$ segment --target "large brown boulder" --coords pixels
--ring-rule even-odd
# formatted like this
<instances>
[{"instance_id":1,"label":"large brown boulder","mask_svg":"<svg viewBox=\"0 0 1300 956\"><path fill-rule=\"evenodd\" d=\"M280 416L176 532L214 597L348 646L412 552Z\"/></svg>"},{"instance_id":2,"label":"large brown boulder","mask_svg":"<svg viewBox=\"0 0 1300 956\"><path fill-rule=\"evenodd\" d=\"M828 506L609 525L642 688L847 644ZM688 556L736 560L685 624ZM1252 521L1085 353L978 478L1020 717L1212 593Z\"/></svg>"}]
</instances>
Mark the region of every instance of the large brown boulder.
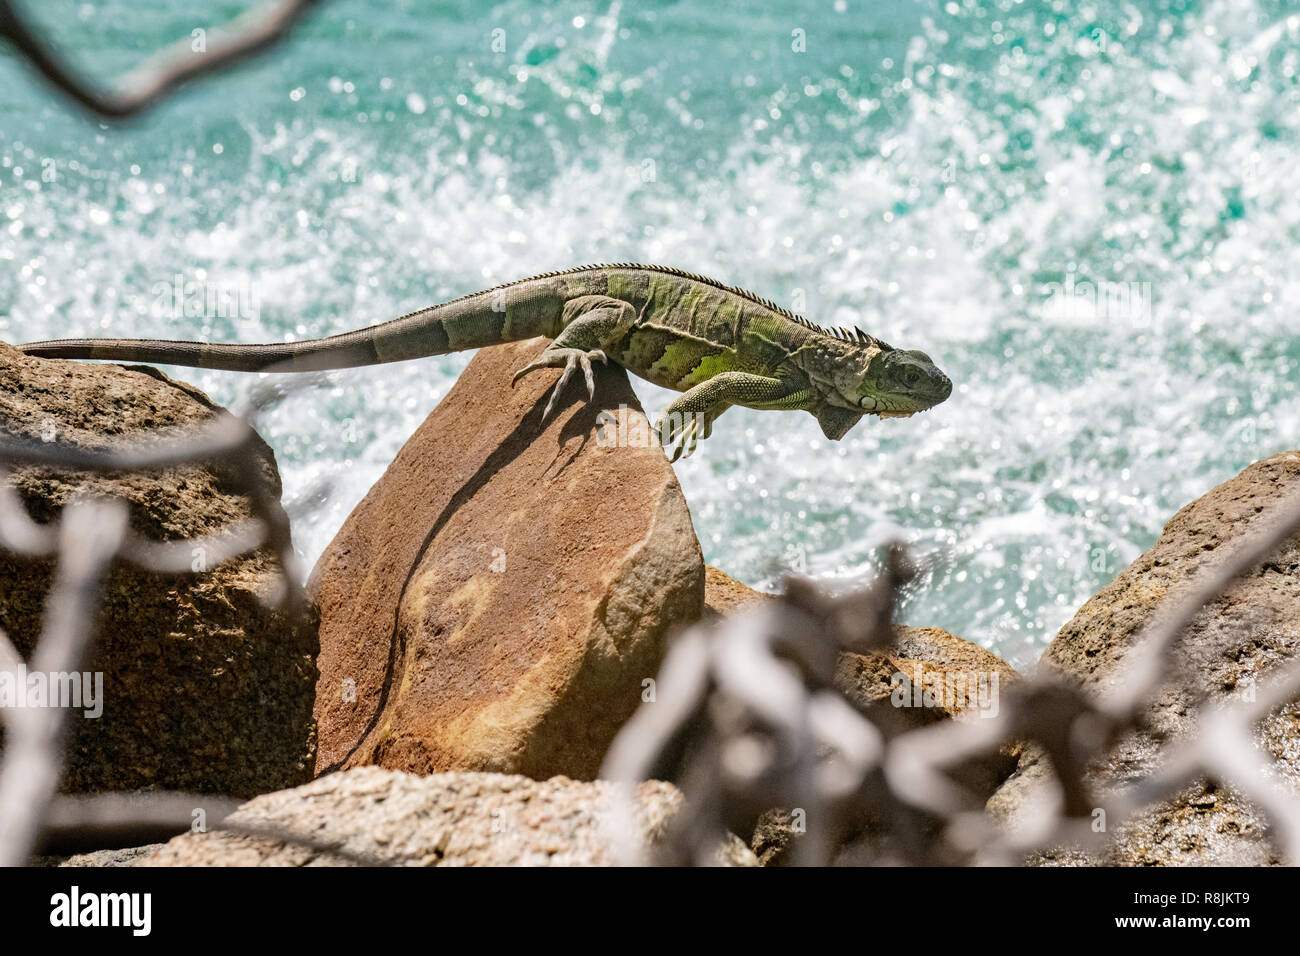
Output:
<instances>
[{"instance_id":1,"label":"large brown boulder","mask_svg":"<svg viewBox=\"0 0 1300 956\"><path fill-rule=\"evenodd\" d=\"M312 620L294 620L262 603L280 584L277 561L265 549L197 574L163 577L117 563L106 581L89 671L103 673L103 713L97 719L72 711L63 786L70 791L164 788L245 796L293 785L310 778L314 752L315 629ZM0 428L10 436L51 440L86 449L103 449L172 435L226 413L197 390L151 369L31 358L0 343ZM98 476L31 468L17 469L9 479L34 519L53 522L74 494L112 495L129 502L131 528L155 541L178 541L210 534L252 516L230 467L219 462L155 472ZM42 610L51 579L51 563L0 552L0 625L26 659L39 635ZM279 479L271 449L258 443L263 472L278 494Z\"/></svg>"},{"instance_id":2,"label":"large brown boulder","mask_svg":"<svg viewBox=\"0 0 1300 956\"><path fill-rule=\"evenodd\" d=\"M1160 607L1177 602L1203 568L1219 563L1246 536L1265 527L1271 509L1289 495L1300 493L1300 452L1287 452L1259 461L1180 510L1167 524L1158 541L1080 608L1054 639L1040 661L1040 670L1093 692L1124 675L1124 663L1140 632ZM1292 660L1300 649L1300 537L1294 538L1205 607L1182 636L1171 658L1176 668L1147 707L1149 730L1129 736L1095 768L1094 780L1103 791L1144 776L1160 765L1167 744L1196 739L1196 701L1203 695L1210 706L1251 698L1280 664ZM1114 865L1250 865L1279 862L1264 816L1231 789L1201 780L1120 828L1105 849L1089 857L1057 852L1045 855L1044 861L1099 862ZM1241 740L1241 747L1259 746L1283 780L1300 783L1300 709L1294 701L1259 723L1254 742ZM1008 820L1051 795L1055 780L1036 752L1028 752L1019 769L991 801L990 807Z\"/></svg>"},{"instance_id":3,"label":"large brown boulder","mask_svg":"<svg viewBox=\"0 0 1300 956\"><path fill-rule=\"evenodd\" d=\"M340 866L366 864L417 866L608 866L628 859L627 852L654 846L682 806L682 794L670 784L654 781L640 784L633 793L629 815L621 812L614 785L603 781L583 782L557 777L542 782L516 775L481 773L442 773L424 777L369 766L327 775L299 788L259 797L240 808L226 823L258 831L256 836L218 831L187 834L138 855L109 857L98 865L153 866ZM755 856L734 837L718 848L718 865L756 866ZM631 820L630 834L620 829L621 820ZM268 831L300 839L275 839ZM69 864L84 862L86 857L73 857Z\"/></svg>"},{"instance_id":4,"label":"large brown boulder","mask_svg":"<svg viewBox=\"0 0 1300 956\"><path fill-rule=\"evenodd\" d=\"M652 444L618 448L613 427L597 423L598 411L626 405L648 435L636 398L621 368L596 366L596 405L588 405L580 381L571 382L554 417L543 426L541 416L557 372L535 373L511 387L512 374L542 351L543 340L532 341L482 350L344 524L316 566L312 586L321 610L321 673L317 704L321 744L317 770L371 764L423 774L455 770L592 778L614 734L641 701L642 681L656 675L670 630L700 617L705 570L686 504L662 450Z\"/></svg>"}]
</instances>

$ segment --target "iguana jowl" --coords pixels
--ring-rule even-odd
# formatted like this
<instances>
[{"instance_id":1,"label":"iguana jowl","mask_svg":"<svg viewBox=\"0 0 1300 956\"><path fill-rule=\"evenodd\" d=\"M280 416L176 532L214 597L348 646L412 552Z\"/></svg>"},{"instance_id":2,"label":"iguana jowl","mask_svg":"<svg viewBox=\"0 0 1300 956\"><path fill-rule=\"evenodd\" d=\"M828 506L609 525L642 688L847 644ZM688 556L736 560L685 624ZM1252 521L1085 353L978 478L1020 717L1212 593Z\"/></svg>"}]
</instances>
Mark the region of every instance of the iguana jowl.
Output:
<instances>
[{"instance_id":1,"label":"iguana jowl","mask_svg":"<svg viewBox=\"0 0 1300 956\"><path fill-rule=\"evenodd\" d=\"M546 366L564 369L544 413L548 417L571 375L581 368L590 397L594 398L593 362L613 361L646 380L685 393L672 402L656 428L674 460L710 434L713 421L732 404L759 409L803 409L815 415L826 437L838 441L865 414L897 418L930 408L948 398L952 384L924 352L898 350L859 330L826 330L742 289L669 267L617 264L580 267L523 279L427 308L365 329L314 340L280 344L244 345L137 339L73 339L30 343L20 347L28 354L45 357L112 360L230 370L292 372L345 368L420 358L543 336L553 340L538 359L516 373L515 379Z\"/></svg>"}]
</instances>

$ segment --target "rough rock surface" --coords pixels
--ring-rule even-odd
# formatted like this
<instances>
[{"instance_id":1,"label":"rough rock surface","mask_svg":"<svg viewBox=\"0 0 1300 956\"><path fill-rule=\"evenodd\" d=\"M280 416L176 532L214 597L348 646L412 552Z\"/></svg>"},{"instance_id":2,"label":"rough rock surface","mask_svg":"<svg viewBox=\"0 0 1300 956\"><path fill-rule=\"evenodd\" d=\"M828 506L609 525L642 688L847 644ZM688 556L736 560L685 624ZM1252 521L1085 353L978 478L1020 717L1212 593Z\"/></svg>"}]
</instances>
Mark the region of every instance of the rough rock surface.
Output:
<instances>
[{"instance_id":1,"label":"rough rock surface","mask_svg":"<svg viewBox=\"0 0 1300 956\"><path fill-rule=\"evenodd\" d=\"M704 619L711 619L726 615L750 605L758 604L775 597L753 589L731 577L719 569L712 566L705 566L705 576Z\"/></svg>"},{"instance_id":2,"label":"rough rock surface","mask_svg":"<svg viewBox=\"0 0 1300 956\"><path fill-rule=\"evenodd\" d=\"M202 573L168 578L118 564L107 579L90 670L104 672L104 709L99 719L73 716L63 786L70 791L125 790L151 787L247 796L300 783L310 777L314 750L313 704L316 639L314 621L295 622L260 601L279 586L278 563L263 550ZM84 448L101 448L175 433L225 412L197 390L151 369L31 358L0 343L0 429L13 437L50 439ZM9 479L36 521L52 522L72 496L83 493L111 495L129 501L131 528L148 539L173 541L209 534L251 515L228 466L219 463L149 473L99 476L24 467ZM52 564L0 551L0 625L26 658L38 635ZM278 493L279 479L271 449L259 446L264 470Z\"/></svg>"},{"instance_id":3,"label":"rough rock surface","mask_svg":"<svg viewBox=\"0 0 1300 956\"><path fill-rule=\"evenodd\" d=\"M1262 527L1269 509L1300 489L1300 452L1288 452L1259 461L1179 511L1168 523L1158 541L1082 607L1046 650L1039 668L1092 691L1123 675L1123 663L1139 632L1165 601L1176 600L1200 569L1219 562L1245 536ZM1201 611L1173 654L1179 670L1149 705L1150 732L1129 737L1097 768L1096 779L1104 789L1145 775L1159 764L1161 746L1174 739L1193 739L1196 732L1193 701L1201 693L1217 704L1245 697L1268 682L1270 671L1295 656L1300 646L1300 538L1295 538ZM1257 864L1279 862L1262 815L1229 789L1201 783L1149 811L1117 831L1116 838L1095 860L1120 865ZM1256 727L1256 745L1274 759L1280 780L1300 783L1300 711L1294 702ZM1011 819L1038 800L1049 799L1056 782L1032 751L990 803L990 809Z\"/></svg>"},{"instance_id":4,"label":"rough rock surface","mask_svg":"<svg viewBox=\"0 0 1300 956\"><path fill-rule=\"evenodd\" d=\"M312 841L309 846L257 836L216 832L183 835L127 864L143 866L327 866L369 862L423 866L609 865L619 862L612 784L605 782L580 782L561 777L539 782L523 776L482 773L441 773L423 777L371 766L327 775L297 789L262 796L239 808L229 822L260 829L270 828ZM671 784L651 781L638 786L634 816L636 839L643 846L660 837L683 800ZM752 853L735 841L719 849L719 864L756 866Z\"/></svg>"},{"instance_id":5,"label":"rough rock surface","mask_svg":"<svg viewBox=\"0 0 1300 956\"><path fill-rule=\"evenodd\" d=\"M836 687L888 734L897 734L948 719L976 719L980 710L995 715L1001 691L1020 678L1017 672L993 653L938 628L899 627L895 629L895 643L886 653L868 654L843 653L839 659L835 680ZM789 811L773 810L761 816L750 843L763 865L781 865L787 861L794 837ZM753 590L711 566L706 574L705 615L724 616L773 597ZM1020 749L1008 746L1000 753L953 768L955 777L979 794L989 794L1015 770ZM844 863L880 848L871 824L842 850Z\"/></svg>"},{"instance_id":6,"label":"rough rock surface","mask_svg":"<svg viewBox=\"0 0 1300 956\"><path fill-rule=\"evenodd\" d=\"M149 854L162 849L166 845L160 843L134 847L87 852L59 859L47 858L48 864L63 867L93 867L97 868L134 866Z\"/></svg>"},{"instance_id":7,"label":"rough rock surface","mask_svg":"<svg viewBox=\"0 0 1300 956\"><path fill-rule=\"evenodd\" d=\"M598 410L629 406L629 415L642 416L623 370L597 366L595 407L588 405L580 374L570 383L552 420L543 426L542 413L558 372L537 372L511 387L511 375L543 350L543 340L482 349L353 513L318 563L312 579L322 618L317 714L321 741L317 770L371 764L423 774L452 770L520 773L540 779L559 774L590 780L617 730L640 702L641 682L657 673L669 631L701 615L705 573L699 548L677 480L659 447L611 447L614 428L598 431Z\"/></svg>"},{"instance_id":8,"label":"rough rock surface","mask_svg":"<svg viewBox=\"0 0 1300 956\"><path fill-rule=\"evenodd\" d=\"M835 684L860 706L869 710L886 705L894 715L891 729L901 731L955 717L966 712L996 713L998 696L1003 689L1019 679L1018 673L1007 663L988 650L938 628L897 627L892 653L875 655L841 654ZM913 687L910 701L902 688ZM918 689L922 702L915 703Z\"/></svg>"}]
</instances>

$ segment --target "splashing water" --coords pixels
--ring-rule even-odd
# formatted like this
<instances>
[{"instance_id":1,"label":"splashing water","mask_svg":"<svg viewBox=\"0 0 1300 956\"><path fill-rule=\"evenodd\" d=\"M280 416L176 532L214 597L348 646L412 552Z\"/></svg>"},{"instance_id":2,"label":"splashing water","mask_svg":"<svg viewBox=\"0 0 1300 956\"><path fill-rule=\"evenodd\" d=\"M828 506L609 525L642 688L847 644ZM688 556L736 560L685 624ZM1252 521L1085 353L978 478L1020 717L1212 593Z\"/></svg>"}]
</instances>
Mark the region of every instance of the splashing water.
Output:
<instances>
[{"instance_id":1,"label":"splashing water","mask_svg":"<svg viewBox=\"0 0 1300 956\"><path fill-rule=\"evenodd\" d=\"M864 421L841 443L826 442L810 415L733 409L679 474L708 560L750 584L771 587L786 568L849 585L874 572L881 541L902 537L926 567L901 611L908 624L943 626L1026 667L1077 606L1151 542L1173 511L1256 459L1297 445L1300 317L1300 195L1287 175L1300 135L1300 17L1271 1L1134 3L894 2L672 5L506 2L485 9L471 3L327 4L285 48L232 74L196 86L134 126L107 130L72 113L6 55L0 65L0 336L9 342L75 335L140 335L270 342L340 332L512 278L593 261L664 262L752 288L827 325L858 325L897 346L927 350L956 383L948 403L907 421ZM291 496L330 476L338 491L296 528L299 546L311 561L469 359L453 356L340 374L328 389L292 400L265 423ZM50 33L99 76L123 71L160 43L207 29L186 4L118 0L94 6L56 0L36 11ZM249 384L237 374L174 370L227 403ZM673 396L636 381L652 415Z\"/></svg>"}]
</instances>

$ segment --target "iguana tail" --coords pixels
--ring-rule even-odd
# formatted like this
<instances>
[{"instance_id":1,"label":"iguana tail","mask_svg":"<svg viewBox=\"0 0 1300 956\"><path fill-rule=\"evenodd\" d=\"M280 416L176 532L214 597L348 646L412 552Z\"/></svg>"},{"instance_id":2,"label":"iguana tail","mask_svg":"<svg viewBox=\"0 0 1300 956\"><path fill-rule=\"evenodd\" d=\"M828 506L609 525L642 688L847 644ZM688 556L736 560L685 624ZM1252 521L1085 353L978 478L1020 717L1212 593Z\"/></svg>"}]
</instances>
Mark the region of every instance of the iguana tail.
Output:
<instances>
[{"instance_id":1,"label":"iguana tail","mask_svg":"<svg viewBox=\"0 0 1300 956\"><path fill-rule=\"evenodd\" d=\"M456 352L540 336L555 337L559 331L564 298L561 287L541 279L525 281L467 296L406 315L385 323L329 337L298 342L245 345L147 339L69 339L28 343L18 347L26 354L47 358L96 359L240 371L306 372L378 364Z\"/></svg>"}]
</instances>

